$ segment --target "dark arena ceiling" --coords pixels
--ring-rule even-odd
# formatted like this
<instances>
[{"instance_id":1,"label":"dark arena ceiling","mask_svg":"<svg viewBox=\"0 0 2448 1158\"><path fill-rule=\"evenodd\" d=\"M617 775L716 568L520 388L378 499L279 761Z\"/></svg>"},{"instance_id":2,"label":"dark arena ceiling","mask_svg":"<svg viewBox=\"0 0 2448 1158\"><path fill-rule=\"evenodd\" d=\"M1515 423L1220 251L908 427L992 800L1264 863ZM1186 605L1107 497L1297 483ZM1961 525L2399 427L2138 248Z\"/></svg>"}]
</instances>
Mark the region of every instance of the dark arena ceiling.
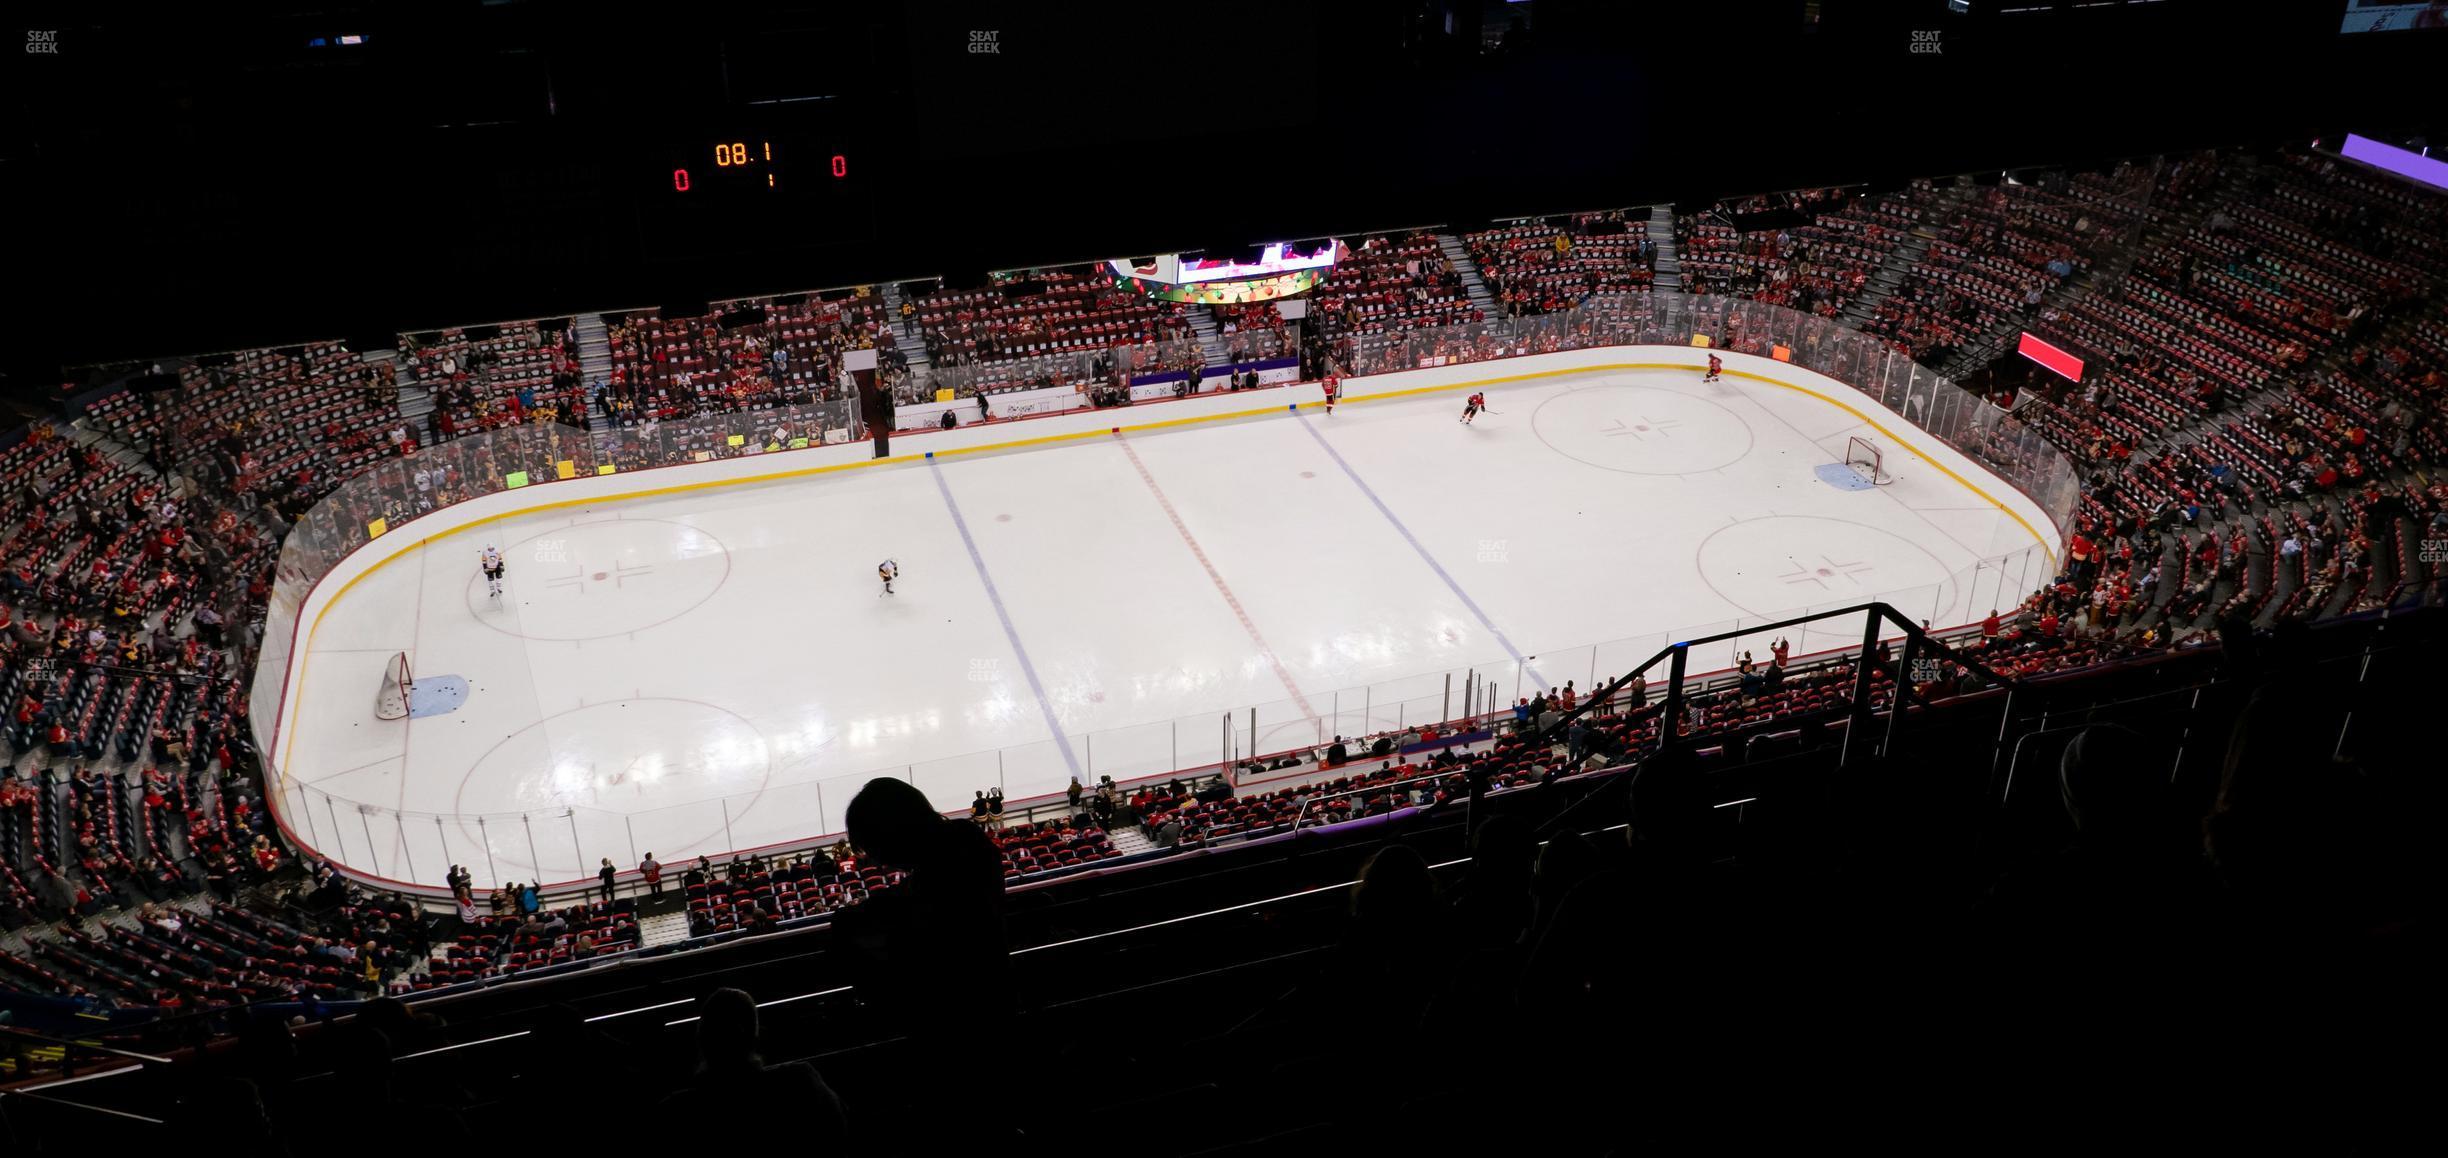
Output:
<instances>
[{"instance_id":1,"label":"dark arena ceiling","mask_svg":"<svg viewBox=\"0 0 2448 1158\"><path fill-rule=\"evenodd\" d=\"M2340 1L1961 4L1940 0L1333 0L1235 0L1231 3L704 3L653 7L526 0L301 5L16 4L26 51L8 55L0 166L14 228L10 391L51 391L65 365L453 324L1585 208L2092 159L2212 144L2300 141L2342 129L2407 136L2431 129L2448 34L2338 35ZM715 172L715 148L732 141L780 150L788 166Z\"/></svg>"}]
</instances>

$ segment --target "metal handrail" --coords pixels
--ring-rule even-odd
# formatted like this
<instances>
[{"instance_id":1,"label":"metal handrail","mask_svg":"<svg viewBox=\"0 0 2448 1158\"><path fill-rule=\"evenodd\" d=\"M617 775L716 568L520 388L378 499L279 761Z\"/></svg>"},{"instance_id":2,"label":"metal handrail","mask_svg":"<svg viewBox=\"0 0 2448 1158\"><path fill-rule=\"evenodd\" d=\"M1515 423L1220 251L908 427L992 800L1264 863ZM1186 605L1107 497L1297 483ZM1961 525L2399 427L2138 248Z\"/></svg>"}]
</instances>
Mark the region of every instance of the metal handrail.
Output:
<instances>
[{"instance_id":1,"label":"metal handrail","mask_svg":"<svg viewBox=\"0 0 2448 1158\"><path fill-rule=\"evenodd\" d=\"M1949 646L1886 603L1872 602L1794 617L1765 625L1746 626L1704 637L1669 644L1630 671L1598 689L1583 702L1540 731L1537 738L1550 742L1557 732L1585 714L1612 700L1633 678L1647 672L1662 659L1671 661L1661 724L1661 747L1671 746L1680 738L1681 710L1687 698L1685 661L1691 647L1774 631L1817 620L1859 614L1867 615L1862 653L1865 657L1877 647L1880 619L1901 629L1905 637L1898 668L1906 672L1917 651L1926 648L2008 689L2021 686L2022 681L2005 676ZM1868 717L1870 664L1864 662L1856 666L1855 712L1862 718ZM1898 679L1900 707L1904 698L1921 699L1907 690L1907 681Z\"/></svg>"},{"instance_id":2,"label":"metal handrail","mask_svg":"<svg viewBox=\"0 0 2448 1158\"><path fill-rule=\"evenodd\" d=\"M1312 806L1323 800L1330 800L1350 796L1388 791L1400 786L1425 780L1436 780L1467 775L1454 768L1369 786L1313 795L1303 800L1288 831L1296 832L1300 830L1302 821L1308 814Z\"/></svg>"}]
</instances>

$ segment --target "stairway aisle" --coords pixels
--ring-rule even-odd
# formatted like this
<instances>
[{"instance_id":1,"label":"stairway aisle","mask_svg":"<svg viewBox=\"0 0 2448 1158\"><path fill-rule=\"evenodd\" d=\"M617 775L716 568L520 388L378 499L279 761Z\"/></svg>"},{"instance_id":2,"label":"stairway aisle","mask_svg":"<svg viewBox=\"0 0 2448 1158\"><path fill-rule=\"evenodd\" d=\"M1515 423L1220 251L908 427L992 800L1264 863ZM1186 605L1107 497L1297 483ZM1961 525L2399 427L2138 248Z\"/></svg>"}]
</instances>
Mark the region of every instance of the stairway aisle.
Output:
<instances>
[{"instance_id":1,"label":"stairway aisle","mask_svg":"<svg viewBox=\"0 0 2448 1158\"><path fill-rule=\"evenodd\" d=\"M896 348L907 364L914 377L931 364L920 331L902 324L901 306L904 302L912 299L898 283L886 282L881 293L892 329Z\"/></svg>"},{"instance_id":2,"label":"stairway aisle","mask_svg":"<svg viewBox=\"0 0 2448 1158\"><path fill-rule=\"evenodd\" d=\"M2066 310L2094 296L2111 291L2122 282L2135 257L2189 232L2240 187L2250 172L2240 168L2225 175L2219 185L2186 206L2139 230L2131 244L2115 247L2106 260L2077 272L2049 290L2039 306L2006 318L1980 336L1956 349L1936 368L1950 378L1961 378L2009 352L2020 332L2032 326L2043 309Z\"/></svg>"},{"instance_id":3,"label":"stairway aisle","mask_svg":"<svg viewBox=\"0 0 2448 1158\"><path fill-rule=\"evenodd\" d=\"M588 392L590 404L595 386L609 381L613 370L608 338L608 327L602 315L591 313L578 316L572 325L579 354L581 383ZM586 414L591 429L600 418L591 404Z\"/></svg>"},{"instance_id":4,"label":"stairway aisle","mask_svg":"<svg viewBox=\"0 0 2448 1158\"><path fill-rule=\"evenodd\" d=\"M1208 367L1215 367L1227 364L1228 358L1212 309L1205 305L1193 305L1188 312L1188 319L1202 349L1202 364Z\"/></svg>"},{"instance_id":5,"label":"stairway aisle","mask_svg":"<svg viewBox=\"0 0 2448 1158\"><path fill-rule=\"evenodd\" d=\"M1923 224L1914 226L1871 274L1865 291L1847 304L1839 316L1849 324L1858 325L1874 316L1877 307L1900 290L1903 281L1927 253L1939 235L1937 223L1945 221L1966 199L1965 186L1958 185L1940 191L1940 200Z\"/></svg>"},{"instance_id":6,"label":"stairway aisle","mask_svg":"<svg viewBox=\"0 0 2448 1158\"><path fill-rule=\"evenodd\" d=\"M1674 215L1671 205L1658 205L1651 207L1646 236L1655 245L1655 258L1652 287L1656 292L1681 292L1683 285L1680 275L1679 249L1674 233Z\"/></svg>"},{"instance_id":7,"label":"stairway aisle","mask_svg":"<svg viewBox=\"0 0 2448 1158\"><path fill-rule=\"evenodd\" d=\"M429 415L437 408L437 401L423 385L416 380L396 351L387 349L365 354L366 361L389 365L393 368L397 410L421 443L426 441L430 423Z\"/></svg>"},{"instance_id":8,"label":"stairway aisle","mask_svg":"<svg viewBox=\"0 0 2448 1158\"><path fill-rule=\"evenodd\" d=\"M1439 247L1460 279L1469 301L1487 318L1498 318L1502 312L1496 299L1484 281L1477 266L1458 237L1447 233L1438 233L1436 237Z\"/></svg>"}]
</instances>

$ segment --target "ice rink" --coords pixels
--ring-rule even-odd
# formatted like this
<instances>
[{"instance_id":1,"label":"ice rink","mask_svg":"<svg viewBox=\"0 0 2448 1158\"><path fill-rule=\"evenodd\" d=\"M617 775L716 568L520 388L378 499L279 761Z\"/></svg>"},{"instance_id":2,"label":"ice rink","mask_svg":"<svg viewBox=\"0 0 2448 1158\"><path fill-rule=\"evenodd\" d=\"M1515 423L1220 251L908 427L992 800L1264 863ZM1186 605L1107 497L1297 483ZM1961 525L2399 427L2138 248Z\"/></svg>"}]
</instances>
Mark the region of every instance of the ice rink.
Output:
<instances>
[{"instance_id":1,"label":"ice rink","mask_svg":"<svg viewBox=\"0 0 2448 1158\"><path fill-rule=\"evenodd\" d=\"M1498 699L1618 676L1670 641L1881 597L1942 627L1972 621L2045 579L2054 534L2018 494L1954 456L1921 455L1864 426L1862 398L1808 372L1775 365L1774 382L1663 369L1532 375L1487 386L1494 412L1459 423L1464 388L1282 411L1315 389L1277 391L1274 415L774 482L750 482L515 516L430 543L364 575L316 623L284 764L290 827L342 863L380 876L437 881L447 863L469 864L480 881L583 878L606 855L625 870L648 850L666 862L837 832L851 792L874 773L910 777L949 810L999 782L1011 798L1059 792L1071 776L1145 776L1217 759L1460 714L1466 686ZM405 650L422 686L463 678L465 702L404 721L377 721L370 710L384 659ZM1837 464L1852 434L1879 441L1894 484L1868 487ZM475 562L486 543L508 556L507 592L491 599ZM1699 654L1695 668L1724 667L1738 646L1767 654L1764 635ZM1792 638L1796 654L1844 643L1833 629ZM882 595L876 571L885 558L902 568L896 594ZM1880 413L1894 434L1936 444Z\"/></svg>"}]
</instances>

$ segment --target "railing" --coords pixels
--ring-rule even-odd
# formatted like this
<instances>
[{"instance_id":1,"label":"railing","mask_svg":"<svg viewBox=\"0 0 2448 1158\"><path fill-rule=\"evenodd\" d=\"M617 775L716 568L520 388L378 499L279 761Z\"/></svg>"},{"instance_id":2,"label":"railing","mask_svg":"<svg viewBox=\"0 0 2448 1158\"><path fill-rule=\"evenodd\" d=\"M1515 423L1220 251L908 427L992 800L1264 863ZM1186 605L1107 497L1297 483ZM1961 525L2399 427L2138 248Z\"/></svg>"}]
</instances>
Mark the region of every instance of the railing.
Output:
<instances>
[{"instance_id":1,"label":"railing","mask_svg":"<svg viewBox=\"0 0 2448 1158\"><path fill-rule=\"evenodd\" d=\"M1312 809L1324 802L1351 796L1364 796L1392 792L1406 785L1427 782L1464 779L1464 773L1448 769L1359 788L1319 793L1304 797L1287 831L1299 832Z\"/></svg>"},{"instance_id":2,"label":"railing","mask_svg":"<svg viewBox=\"0 0 2448 1158\"><path fill-rule=\"evenodd\" d=\"M569 802L511 812L428 812L305 782L328 770L289 769L277 740L300 609L322 578L379 530L394 536L429 510L486 495L599 474L787 451L848 438L846 403L729 413L594 433L561 426L517 426L461 439L386 462L343 484L301 519L283 546L249 715L272 774L268 789L291 836L360 875L398 884L438 879L449 864L466 864L486 888L509 880L588 881L601 857L632 866L646 850L665 861L811 843L842 828L842 811L860 784L879 775L907 779L949 811L965 805L975 790L996 788L1015 801L1061 793L1076 770L1083 781L1147 779L1498 709L1543 689L1598 686L1676 642L1706 640L1725 649L1695 660L1731 667L1744 651L1765 656L1784 622L1792 655L1857 643L1866 619L1823 616L1857 599L1780 609L1594 643L1545 640L1525 652L1263 704L1230 706L1124 727L1070 733L992 750L910 759L880 768L844 769L816 743L776 752L775 774L763 789L628 812ZM2025 491L2052 521L2069 515L2079 486L2063 454L2006 415L1872 339L1821 319L1758 303L1644 294L1601 298L1566 313L1352 340L1345 352L1370 373L1572 349L1647 343L1688 344L1695 333L1773 354L1847 382ZM2049 544L1992 539L1988 556L1935 582L1879 594L1905 618L1951 628L2013 605L2056 573ZM487 677L514 688L521 674L514 668Z\"/></svg>"}]
</instances>

